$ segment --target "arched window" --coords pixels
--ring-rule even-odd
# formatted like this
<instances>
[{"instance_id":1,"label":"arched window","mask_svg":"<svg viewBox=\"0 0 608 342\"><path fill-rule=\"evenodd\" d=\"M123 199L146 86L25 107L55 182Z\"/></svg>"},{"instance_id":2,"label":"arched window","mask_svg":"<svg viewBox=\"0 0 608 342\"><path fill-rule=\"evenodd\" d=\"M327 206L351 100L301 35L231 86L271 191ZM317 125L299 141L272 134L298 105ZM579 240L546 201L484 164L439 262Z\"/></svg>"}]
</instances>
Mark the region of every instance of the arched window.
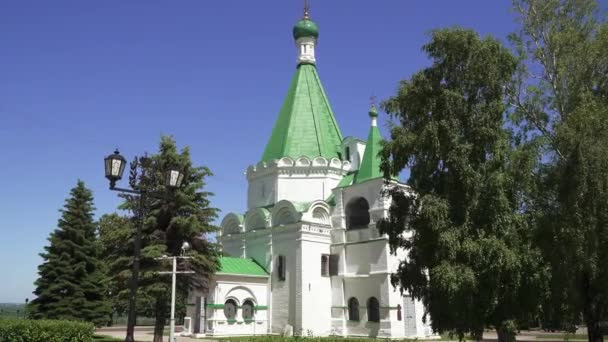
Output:
<instances>
[{"instance_id":1,"label":"arched window","mask_svg":"<svg viewBox=\"0 0 608 342\"><path fill-rule=\"evenodd\" d=\"M370 222L369 205L367 201L364 198L360 197L350 201L346 207L346 223L347 229L357 229L366 228Z\"/></svg>"},{"instance_id":2,"label":"arched window","mask_svg":"<svg viewBox=\"0 0 608 342\"><path fill-rule=\"evenodd\" d=\"M380 311L379 304L378 300L374 297L370 297L368 300L367 305L367 309L368 321L373 322L379 322L380 320Z\"/></svg>"},{"instance_id":3,"label":"arched window","mask_svg":"<svg viewBox=\"0 0 608 342\"><path fill-rule=\"evenodd\" d=\"M354 297L351 297L348 302L348 320L353 321L359 321L359 304L358 300Z\"/></svg>"},{"instance_id":4,"label":"arched window","mask_svg":"<svg viewBox=\"0 0 608 342\"><path fill-rule=\"evenodd\" d=\"M229 299L225 302L224 307L224 313L227 320L235 320L236 316L237 308L238 306L235 300L231 299Z\"/></svg>"},{"instance_id":5,"label":"arched window","mask_svg":"<svg viewBox=\"0 0 608 342\"><path fill-rule=\"evenodd\" d=\"M402 320L402 308L400 304L398 304L397 307L397 320L400 321Z\"/></svg>"},{"instance_id":6,"label":"arched window","mask_svg":"<svg viewBox=\"0 0 608 342\"><path fill-rule=\"evenodd\" d=\"M350 147L347 146L345 149L345 158L347 161L351 161Z\"/></svg>"},{"instance_id":7,"label":"arched window","mask_svg":"<svg viewBox=\"0 0 608 342\"><path fill-rule=\"evenodd\" d=\"M242 315L244 320L253 320L254 314L254 305L252 301L250 300L245 300L242 306Z\"/></svg>"}]
</instances>

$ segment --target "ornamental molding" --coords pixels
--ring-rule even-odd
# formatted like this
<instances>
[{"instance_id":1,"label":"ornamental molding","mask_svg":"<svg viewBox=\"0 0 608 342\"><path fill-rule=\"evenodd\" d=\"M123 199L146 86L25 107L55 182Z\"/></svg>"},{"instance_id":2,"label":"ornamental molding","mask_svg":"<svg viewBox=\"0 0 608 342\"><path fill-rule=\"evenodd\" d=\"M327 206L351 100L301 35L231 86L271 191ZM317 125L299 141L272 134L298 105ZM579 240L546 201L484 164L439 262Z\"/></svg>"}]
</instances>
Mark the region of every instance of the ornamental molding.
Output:
<instances>
[{"instance_id":1,"label":"ornamental molding","mask_svg":"<svg viewBox=\"0 0 608 342\"><path fill-rule=\"evenodd\" d=\"M343 161L337 158L328 159L323 157L318 157L311 159L307 157L302 157L295 159L288 157L283 158L266 162L259 162L258 164L249 166L246 172L248 180L251 180L268 175L277 173L283 175L326 175L331 174L343 176L351 170L351 163L348 161Z\"/></svg>"}]
</instances>

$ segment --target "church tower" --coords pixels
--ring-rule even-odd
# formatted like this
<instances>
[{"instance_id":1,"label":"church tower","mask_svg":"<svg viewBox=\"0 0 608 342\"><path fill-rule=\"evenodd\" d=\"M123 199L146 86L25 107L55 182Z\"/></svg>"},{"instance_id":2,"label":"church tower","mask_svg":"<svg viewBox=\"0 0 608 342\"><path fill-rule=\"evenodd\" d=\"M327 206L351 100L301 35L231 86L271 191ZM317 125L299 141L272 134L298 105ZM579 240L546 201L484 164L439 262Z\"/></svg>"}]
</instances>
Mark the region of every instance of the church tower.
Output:
<instances>
[{"instance_id":1,"label":"church tower","mask_svg":"<svg viewBox=\"0 0 608 342\"><path fill-rule=\"evenodd\" d=\"M284 199L295 203L309 203L316 200L325 199L331 195L331 191L350 169L350 163L343 162L341 152L342 135L322 84L317 72L315 50L319 34L317 24L309 18L308 10L306 9L303 18L296 23L293 29L293 36L297 49L297 66L286 96L260 162L246 171L249 183L248 196L248 209L271 206Z\"/></svg>"},{"instance_id":2,"label":"church tower","mask_svg":"<svg viewBox=\"0 0 608 342\"><path fill-rule=\"evenodd\" d=\"M219 239L225 254L209 293L195 311L195 326L207 327L206 333L217 335L280 334L291 329L294 334L305 334L311 330L316 337L334 334L343 336L398 337L428 337L432 333L422 319L422 304L392 287L391 277L405 256L404 250L397 256L390 254L388 237L380 233L375 224L389 215L390 199L384 195L389 188L398 187L411 194L411 188L395 179L386 181L380 169L381 134L377 124L378 111L373 104L369 112L370 125L367 140L343 137L318 74L316 49L320 31L305 6L304 15L295 25L292 32L297 50L296 69L275 123L260 160L248 168L246 174L248 182L247 210L244 214L230 213L222 220Z\"/></svg>"},{"instance_id":3,"label":"church tower","mask_svg":"<svg viewBox=\"0 0 608 342\"><path fill-rule=\"evenodd\" d=\"M224 252L235 257L253 259L267 270L270 276L269 309L268 327L270 332L279 333L287 325L292 326L295 331L313 329L319 333L328 334L331 328L331 286L329 274L320 272L320 266L323 261L328 268L331 239L331 205L332 191L351 170L351 163L343 155L343 137L317 71L316 47L319 37L318 25L309 17L308 6L305 6L304 15L295 25L292 32L297 52L296 68L283 103L260 161L247 169L248 191L246 215L229 214L223 219L221 241Z\"/></svg>"}]
</instances>

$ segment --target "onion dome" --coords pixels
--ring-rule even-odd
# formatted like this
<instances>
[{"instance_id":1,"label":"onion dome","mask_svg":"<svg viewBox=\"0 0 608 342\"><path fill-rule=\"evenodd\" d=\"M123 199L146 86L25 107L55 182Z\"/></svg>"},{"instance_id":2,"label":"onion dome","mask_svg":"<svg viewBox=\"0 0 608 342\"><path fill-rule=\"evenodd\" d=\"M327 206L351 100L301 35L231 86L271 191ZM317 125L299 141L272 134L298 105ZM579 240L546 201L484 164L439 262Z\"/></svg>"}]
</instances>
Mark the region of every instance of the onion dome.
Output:
<instances>
[{"instance_id":1,"label":"onion dome","mask_svg":"<svg viewBox=\"0 0 608 342\"><path fill-rule=\"evenodd\" d=\"M319 35L318 27L316 23L306 16L296 23L293 29L293 35L295 40L305 37L313 37L317 39Z\"/></svg>"}]
</instances>

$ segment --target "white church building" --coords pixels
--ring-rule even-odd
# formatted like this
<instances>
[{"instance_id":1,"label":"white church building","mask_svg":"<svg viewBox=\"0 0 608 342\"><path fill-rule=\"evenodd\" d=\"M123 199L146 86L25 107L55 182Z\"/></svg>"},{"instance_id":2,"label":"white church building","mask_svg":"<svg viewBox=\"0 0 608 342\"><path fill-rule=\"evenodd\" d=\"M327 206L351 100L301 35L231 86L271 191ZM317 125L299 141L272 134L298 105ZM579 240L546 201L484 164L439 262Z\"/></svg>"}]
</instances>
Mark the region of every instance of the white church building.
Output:
<instances>
[{"instance_id":1,"label":"white church building","mask_svg":"<svg viewBox=\"0 0 608 342\"><path fill-rule=\"evenodd\" d=\"M433 335L429 322L423 323L423 305L391 286L390 277L396 270L404 251L398 257L390 254L388 238L377 231L376 223L389 214L390 198L382 195L386 187L409 187L395 180L388 183L382 177L378 155L381 139L375 106L369 111L370 129L366 140L342 136L316 69L315 48L318 36L318 28L305 11L304 18L295 25L293 33L298 51L297 68L261 160L247 169L246 176L248 181L247 208L246 213L228 213L223 220L218 238L226 257L221 258L221 268L211 281L208 292L192 291L189 296L188 314L190 323L186 330L193 336L219 336L281 334L287 331L303 335L369 336L382 338L429 337Z\"/></svg>"}]
</instances>

